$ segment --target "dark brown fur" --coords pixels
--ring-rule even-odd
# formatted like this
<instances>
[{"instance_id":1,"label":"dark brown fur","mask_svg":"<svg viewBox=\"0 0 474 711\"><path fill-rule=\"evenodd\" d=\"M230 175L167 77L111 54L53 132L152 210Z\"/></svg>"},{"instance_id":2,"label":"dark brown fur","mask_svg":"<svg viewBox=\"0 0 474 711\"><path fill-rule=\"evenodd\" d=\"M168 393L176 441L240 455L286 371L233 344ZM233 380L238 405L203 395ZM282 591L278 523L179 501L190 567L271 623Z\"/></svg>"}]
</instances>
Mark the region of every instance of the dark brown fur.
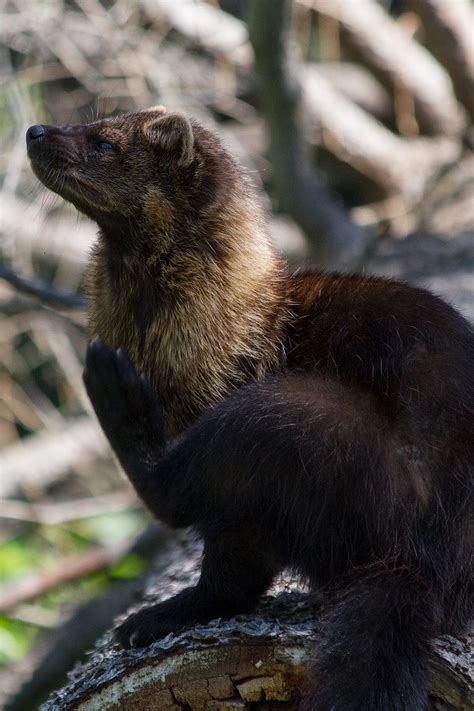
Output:
<instances>
[{"instance_id":1,"label":"dark brown fur","mask_svg":"<svg viewBox=\"0 0 474 711\"><path fill-rule=\"evenodd\" d=\"M85 383L101 423L134 486L154 515L174 526L193 525L205 539L205 555L200 584L167 602L132 616L118 631L121 642L143 644L184 624L251 609L279 569L290 565L327 594L323 644L316 661L316 682L301 707L307 709L421 711L425 703L428 643L431 635L462 629L472 611L474 338L471 326L446 303L425 291L383 279L312 272L289 273L270 245L257 201L238 167L215 136L197 123L159 108L76 127L33 127L28 134L29 155L38 178L96 221L101 229L88 280L90 337L99 336L89 347ZM150 378L153 388L134 369Z\"/></svg>"}]
</instances>

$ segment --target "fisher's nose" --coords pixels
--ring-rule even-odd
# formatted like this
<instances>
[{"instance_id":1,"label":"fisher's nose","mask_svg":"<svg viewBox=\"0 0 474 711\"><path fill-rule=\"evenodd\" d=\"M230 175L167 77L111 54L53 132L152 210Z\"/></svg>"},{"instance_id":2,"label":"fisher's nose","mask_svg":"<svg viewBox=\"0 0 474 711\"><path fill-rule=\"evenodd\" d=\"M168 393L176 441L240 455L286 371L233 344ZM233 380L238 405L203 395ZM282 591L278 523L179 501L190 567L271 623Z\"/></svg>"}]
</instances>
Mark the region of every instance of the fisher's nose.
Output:
<instances>
[{"instance_id":1,"label":"fisher's nose","mask_svg":"<svg viewBox=\"0 0 474 711\"><path fill-rule=\"evenodd\" d=\"M34 125L29 127L26 133L26 139L27 147L39 141L44 137L45 133L44 126L40 125Z\"/></svg>"}]
</instances>

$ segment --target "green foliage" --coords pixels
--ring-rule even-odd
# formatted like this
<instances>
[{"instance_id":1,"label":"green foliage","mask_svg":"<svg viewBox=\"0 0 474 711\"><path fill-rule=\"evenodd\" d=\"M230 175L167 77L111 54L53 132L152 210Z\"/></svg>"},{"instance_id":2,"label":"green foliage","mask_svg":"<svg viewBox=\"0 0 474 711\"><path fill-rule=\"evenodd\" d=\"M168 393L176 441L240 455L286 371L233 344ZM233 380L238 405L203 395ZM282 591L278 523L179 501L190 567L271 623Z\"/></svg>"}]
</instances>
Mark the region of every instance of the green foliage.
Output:
<instances>
[{"instance_id":1,"label":"green foliage","mask_svg":"<svg viewBox=\"0 0 474 711\"><path fill-rule=\"evenodd\" d=\"M27 653L35 641L39 629L29 624L0 615L0 665L4 665L10 663L19 659Z\"/></svg>"},{"instance_id":2,"label":"green foliage","mask_svg":"<svg viewBox=\"0 0 474 711\"><path fill-rule=\"evenodd\" d=\"M146 517L142 511L128 511L106 514L65 524L52 526L35 524L26 524L20 533L0 544L0 581L5 585L20 582L23 578L55 569L61 560L81 553L99 545L108 546L138 534ZM118 579L132 578L142 573L146 565L146 561L136 554L128 554L105 570L100 570L49 590L34 602L44 609L67 613L76 605L104 591L111 582ZM40 626L16 618L12 616L0 616L0 665L8 664L22 657L31 648L37 637Z\"/></svg>"}]
</instances>

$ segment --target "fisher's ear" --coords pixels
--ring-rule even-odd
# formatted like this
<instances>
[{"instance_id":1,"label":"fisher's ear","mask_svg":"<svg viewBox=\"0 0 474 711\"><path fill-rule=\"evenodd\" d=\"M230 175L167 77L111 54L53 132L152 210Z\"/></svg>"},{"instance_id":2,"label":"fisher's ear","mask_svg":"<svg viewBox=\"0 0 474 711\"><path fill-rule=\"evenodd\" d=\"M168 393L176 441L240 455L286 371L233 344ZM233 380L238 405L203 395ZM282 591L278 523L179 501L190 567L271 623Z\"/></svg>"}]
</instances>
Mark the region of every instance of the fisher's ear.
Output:
<instances>
[{"instance_id":1,"label":"fisher's ear","mask_svg":"<svg viewBox=\"0 0 474 711\"><path fill-rule=\"evenodd\" d=\"M143 128L144 134L151 143L160 146L164 149L177 155L178 162L182 165L189 165L193 159L194 155L194 137L191 123L188 118L181 114L175 113L170 113L151 120L145 124Z\"/></svg>"}]
</instances>

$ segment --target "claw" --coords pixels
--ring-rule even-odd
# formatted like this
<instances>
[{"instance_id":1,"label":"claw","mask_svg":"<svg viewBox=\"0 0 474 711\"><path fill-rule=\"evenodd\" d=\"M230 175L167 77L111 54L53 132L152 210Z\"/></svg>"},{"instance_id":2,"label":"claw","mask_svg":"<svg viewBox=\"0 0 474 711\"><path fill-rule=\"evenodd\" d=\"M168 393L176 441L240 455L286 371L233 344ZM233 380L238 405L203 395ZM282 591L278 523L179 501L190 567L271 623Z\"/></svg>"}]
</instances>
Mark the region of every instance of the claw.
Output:
<instances>
[{"instance_id":1,"label":"claw","mask_svg":"<svg viewBox=\"0 0 474 711\"><path fill-rule=\"evenodd\" d=\"M140 632L136 631L130 635L128 643L129 643L129 647L132 648L139 645L135 644L138 642L139 634L139 633Z\"/></svg>"}]
</instances>

